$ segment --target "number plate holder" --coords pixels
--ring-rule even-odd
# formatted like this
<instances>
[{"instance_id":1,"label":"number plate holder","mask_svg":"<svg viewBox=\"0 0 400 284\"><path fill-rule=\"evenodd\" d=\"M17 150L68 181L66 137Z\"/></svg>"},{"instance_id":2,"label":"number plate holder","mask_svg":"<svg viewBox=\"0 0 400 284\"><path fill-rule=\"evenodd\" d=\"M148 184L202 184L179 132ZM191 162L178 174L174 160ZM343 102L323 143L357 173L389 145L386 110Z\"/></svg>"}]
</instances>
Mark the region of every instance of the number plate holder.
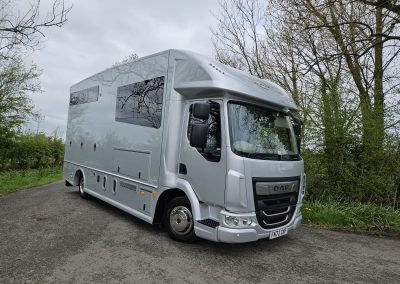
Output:
<instances>
[{"instance_id":1,"label":"number plate holder","mask_svg":"<svg viewBox=\"0 0 400 284\"><path fill-rule=\"evenodd\" d=\"M273 239L286 235L288 233L288 229L286 228L283 228L273 231L270 232L269 239Z\"/></svg>"}]
</instances>

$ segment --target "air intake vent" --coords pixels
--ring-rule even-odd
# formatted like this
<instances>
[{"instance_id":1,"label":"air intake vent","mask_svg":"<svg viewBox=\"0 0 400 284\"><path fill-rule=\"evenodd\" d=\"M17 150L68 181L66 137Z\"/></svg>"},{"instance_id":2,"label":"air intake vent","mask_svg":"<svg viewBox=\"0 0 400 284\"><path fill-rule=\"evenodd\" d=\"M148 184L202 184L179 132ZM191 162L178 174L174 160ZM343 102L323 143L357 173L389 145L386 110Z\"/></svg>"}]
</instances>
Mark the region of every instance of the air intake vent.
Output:
<instances>
[{"instance_id":1,"label":"air intake vent","mask_svg":"<svg viewBox=\"0 0 400 284\"><path fill-rule=\"evenodd\" d=\"M219 226L219 222L215 221L211 219L206 219L198 221L200 223L204 225L212 228L217 228L215 227Z\"/></svg>"}]
</instances>

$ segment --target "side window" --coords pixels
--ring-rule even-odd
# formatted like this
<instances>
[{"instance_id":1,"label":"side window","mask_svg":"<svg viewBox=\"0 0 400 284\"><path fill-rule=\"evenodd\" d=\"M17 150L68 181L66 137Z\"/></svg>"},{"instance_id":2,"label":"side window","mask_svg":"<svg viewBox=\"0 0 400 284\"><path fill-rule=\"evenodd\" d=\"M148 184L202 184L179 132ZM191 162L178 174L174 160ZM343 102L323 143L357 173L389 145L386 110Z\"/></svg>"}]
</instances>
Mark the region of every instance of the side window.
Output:
<instances>
[{"instance_id":1,"label":"side window","mask_svg":"<svg viewBox=\"0 0 400 284\"><path fill-rule=\"evenodd\" d=\"M70 105L76 105L94 102L98 101L99 93L99 86L95 86L95 87L88 88L80 91L71 93L70 96Z\"/></svg>"},{"instance_id":2,"label":"side window","mask_svg":"<svg viewBox=\"0 0 400 284\"><path fill-rule=\"evenodd\" d=\"M215 102L210 102L210 114L207 121L200 119L196 118L192 116L192 111L193 105L190 106L189 113L189 118L187 134L188 139L190 139L191 131L191 126L194 124L205 123L207 122L208 128L207 143L205 149L197 148L198 152L204 156L207 160L211 161L216 162L220 161L221 153L221 128L220 105Z\"/></svg>"},{"instance_id":3,"label":"side window","mask_svg":"<svg viewBox=\"0 0 400 284\"><path fill-rule=\"evenodd\" d=\"M116 121L138 125L155 128L159 128L161 125L161 121L164 86L164 76L155 78L119 87L118 86L117 95L115 119Z\"/></svg>"}]
</instances>

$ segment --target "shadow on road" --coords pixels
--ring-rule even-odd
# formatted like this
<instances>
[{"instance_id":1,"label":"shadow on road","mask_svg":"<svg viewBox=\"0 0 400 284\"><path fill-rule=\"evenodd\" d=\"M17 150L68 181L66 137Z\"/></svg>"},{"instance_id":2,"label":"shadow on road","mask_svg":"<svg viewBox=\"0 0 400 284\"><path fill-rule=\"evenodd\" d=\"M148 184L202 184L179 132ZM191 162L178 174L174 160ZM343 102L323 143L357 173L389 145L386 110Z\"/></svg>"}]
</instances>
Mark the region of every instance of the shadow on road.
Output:
<instances>
[{"instance_id":1,"label":"shadow on road","mask_svg":"<svg viewBox=\"0 0 400 284\"><path fill-rule=\"evenodd\" d=\"M144 235L148 234L159 235L161 234L168 239L163 241L169 242L172 246L178 246L182 249L187 249L193 251L193 249L200 250L211 250L213 253L225 256L247 256L258 251L256 250L279 251L281 247L284 247L288 240L294 238L290 234L281 238L272 240L266 239L262 239L256 242L239 244L230 244L214 242L198 238L194 243L181 243L174 241L167 236L167 234L161 225L153 225L146 222L121 210L118 208L94 197L87 200L81 199L78 191L69 191L68 193L75 199L81 200L83 202L88 203L105 212L105 213L128 222L143 231Z\"/></svg>"}]
</instances>

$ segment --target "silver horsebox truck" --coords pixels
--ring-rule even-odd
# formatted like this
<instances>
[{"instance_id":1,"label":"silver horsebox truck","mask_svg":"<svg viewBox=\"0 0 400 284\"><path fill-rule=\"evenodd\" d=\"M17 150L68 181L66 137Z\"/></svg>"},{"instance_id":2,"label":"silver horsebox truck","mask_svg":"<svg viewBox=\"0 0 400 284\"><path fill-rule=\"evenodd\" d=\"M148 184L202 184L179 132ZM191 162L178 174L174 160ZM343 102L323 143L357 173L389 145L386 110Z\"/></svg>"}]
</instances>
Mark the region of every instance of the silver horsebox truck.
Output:
<instances>
[{"instance_id":1,"label":"silver horsebox truck","mask_svg":"<svg viewBox=\"0 0 400 284\"><path fill-rule=\"evenodd\" d=\"M292 115L297 109L292 97L276 84L255 77L195 53L177 50L168 50L121 65L113 67L79 82L71 87L64 161L64 177L68 186L78 186L81 197L94 196L127 212L149 223L162 223L173 240L189 242L198 237L210 240L231 243L251 242L263 238L277 238L300 226L302 217L300 209L305 191L305 179L303 161L299 154L300 121Z\"/></svg>"}]
</instances>

